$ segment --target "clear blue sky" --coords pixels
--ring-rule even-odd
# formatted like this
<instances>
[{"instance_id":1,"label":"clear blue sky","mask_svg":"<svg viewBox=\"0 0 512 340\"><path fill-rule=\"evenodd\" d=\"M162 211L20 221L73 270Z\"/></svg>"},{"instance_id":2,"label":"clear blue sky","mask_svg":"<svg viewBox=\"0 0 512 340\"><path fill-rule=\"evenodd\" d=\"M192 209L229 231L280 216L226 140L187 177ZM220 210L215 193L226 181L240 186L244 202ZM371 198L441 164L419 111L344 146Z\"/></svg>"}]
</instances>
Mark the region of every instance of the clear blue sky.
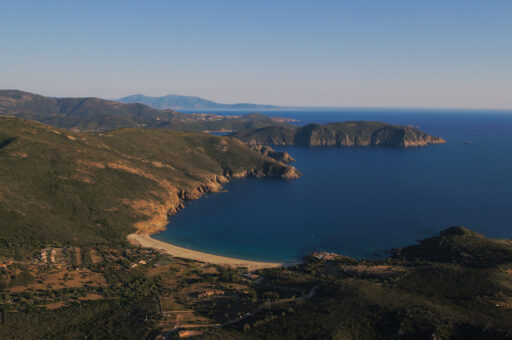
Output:
<instances>
[{"instance_id":1,"label":"clear blue sky","mask_svg":"<svg viewBox=\"0 0 512 340\"><path fill-rule=\"evenodd\" d=\"M53 96L92 96L114 98L136 93L158 96L171 93L200 96L222 102L250 102L286 105L393 107L512 108L512 1L381 1L263 1L193 1L6 1L0 0L0 88L15 88Z\"/></svg>"}]
</instances>

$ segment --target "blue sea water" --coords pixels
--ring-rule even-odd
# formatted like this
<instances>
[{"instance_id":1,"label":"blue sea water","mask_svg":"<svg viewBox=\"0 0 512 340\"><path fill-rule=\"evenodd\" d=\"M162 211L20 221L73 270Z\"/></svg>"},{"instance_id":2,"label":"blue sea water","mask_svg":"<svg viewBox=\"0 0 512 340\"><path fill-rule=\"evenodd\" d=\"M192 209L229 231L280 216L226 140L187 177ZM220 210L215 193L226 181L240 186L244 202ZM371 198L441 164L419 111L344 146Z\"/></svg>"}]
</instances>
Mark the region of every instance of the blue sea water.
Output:
<instances>
[{"instance_id":1,"label":"blue sea water","mask_svg":"<svg viewBox=\"0 0 512 340\"><path fill-rule=\"evenodd\" d=\"M213 194L187 204L185 209L171 217L167 230L154 237L181 246L212 253L248 259L293 262L314 250L331 251L357 258L367 258L385 255L386 250L411 244L420 239L435 235L442 229L454 225L465 226L490 237L512 238L512 112L482 111L400 110L345 110L269 112L273 115L298 118L301 124L353 120L376 120L396 124L413 125L428 133L445 138L448 144L406 149L377 147L288 147L275 149L288 151L297 161L294 165L303 173L303 177L296 180L262 179L237 179L225 186L226 192Z\"/></svg>"}]
</instances>

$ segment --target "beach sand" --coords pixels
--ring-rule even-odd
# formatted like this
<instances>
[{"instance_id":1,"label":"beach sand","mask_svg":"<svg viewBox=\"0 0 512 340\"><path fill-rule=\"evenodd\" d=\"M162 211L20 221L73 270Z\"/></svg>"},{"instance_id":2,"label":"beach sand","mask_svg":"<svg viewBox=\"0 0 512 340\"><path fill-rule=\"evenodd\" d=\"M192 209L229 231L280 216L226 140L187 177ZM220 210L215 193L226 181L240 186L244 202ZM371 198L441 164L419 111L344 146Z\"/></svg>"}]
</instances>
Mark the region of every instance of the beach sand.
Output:
<instances>
[{"instance_id":1,"label":"beach sand","mask_svg":"<svg viewBox=\"0 0 512 340\"><path fill-rule=\"evenodd\" d=\"M164 242L152 238L146 234L134 234L127 235L130 243L144 247L157 249L175 257L184 258L219 265L223 265L235 267L246 267L250 270L255 270L265 268L272 268L285 266L283 263L265 262L254 261L221 256L205 253L180 247Z\"/></svg>"}]
</instances>

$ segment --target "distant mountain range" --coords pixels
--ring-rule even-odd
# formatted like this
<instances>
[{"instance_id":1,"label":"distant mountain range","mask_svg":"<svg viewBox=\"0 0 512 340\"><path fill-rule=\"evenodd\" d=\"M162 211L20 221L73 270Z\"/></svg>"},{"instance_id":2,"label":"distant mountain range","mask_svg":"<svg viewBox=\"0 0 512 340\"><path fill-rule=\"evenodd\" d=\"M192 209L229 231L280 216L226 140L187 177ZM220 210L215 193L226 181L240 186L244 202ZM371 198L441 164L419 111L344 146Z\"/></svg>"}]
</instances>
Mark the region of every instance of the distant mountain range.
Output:
<instances>
[{"instance_id":1,"label":"distant mountain range","mask_svg":"<svg viewBox=\"0 0 512 340\"><path fill-rule=\"evenodd\" d=\"M174 94L158 97L153 97L140 94L136 94L118 99L117 101L124 103L141 103L156 109L163 110L171 109L172 110L270 110L282 108L282 107L270 105L264 105L247 103L225 104L219 103L198 97L192 96L172 95Z\"/></svg>"}]
</instances>

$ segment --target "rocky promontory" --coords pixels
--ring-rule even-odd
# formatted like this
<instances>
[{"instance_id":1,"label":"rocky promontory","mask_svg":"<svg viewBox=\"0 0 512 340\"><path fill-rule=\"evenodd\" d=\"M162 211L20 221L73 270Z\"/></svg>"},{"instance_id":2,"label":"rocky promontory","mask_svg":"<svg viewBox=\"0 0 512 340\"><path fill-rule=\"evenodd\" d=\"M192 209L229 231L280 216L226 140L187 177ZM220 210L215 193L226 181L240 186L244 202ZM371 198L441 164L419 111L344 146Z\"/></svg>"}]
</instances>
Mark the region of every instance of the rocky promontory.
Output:
<instances>
[{"instance_id":1,"label":"rocky promontory","mask_svg":"<svg viewBox=\"0 0 512 340\"><path fill-rule=\"evenodd\" d=\"M317 124L311 124L301 127L292 126L288 125L284 126L272 126L256 129L249 129L236 132L230 135L247 143L254 145L310 146L379 146L402 147L424 146L432 144L446 143L444 139L430 135L421 131L414 127L394 125L380 122L360 121L348 121L350 122L331 123L323 125Z\"/></svg>"},{"instance_id":2,"label":"rocky promontory","mask_svg":"<svg viewBox=\"0 0 512 340\"><path fill-rule=\"evenodd\" d=\"M274 159L281 162L286 163L290 163L295 162L295 160L290 154L285 151L276 151L272 148L266 145L261 145L251 144L250 146L255 150L266 156Z\"/></svg>"}]
</instances>

